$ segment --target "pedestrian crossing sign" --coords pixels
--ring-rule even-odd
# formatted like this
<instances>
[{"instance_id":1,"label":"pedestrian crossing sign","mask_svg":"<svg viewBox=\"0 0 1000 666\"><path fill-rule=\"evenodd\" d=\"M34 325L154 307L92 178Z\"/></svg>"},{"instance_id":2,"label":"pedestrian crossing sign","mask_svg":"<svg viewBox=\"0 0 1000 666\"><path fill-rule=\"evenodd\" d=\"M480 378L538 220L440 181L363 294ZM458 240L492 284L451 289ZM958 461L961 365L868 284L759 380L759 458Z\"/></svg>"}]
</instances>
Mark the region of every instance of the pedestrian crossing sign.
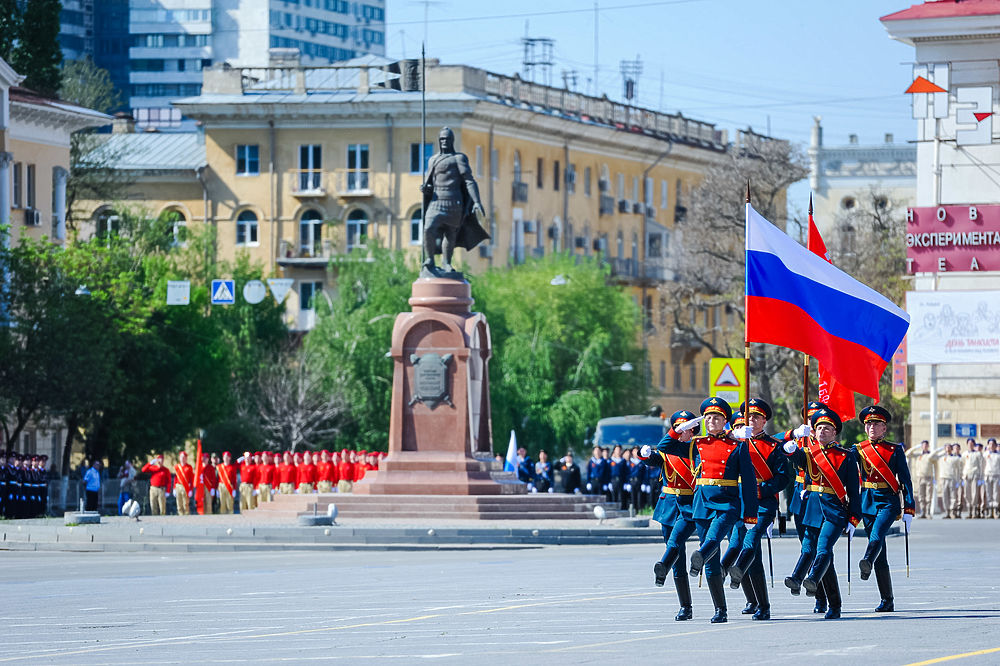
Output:
<instances>
[{"instance_id":1,"label":"pedestrian crossing sign","mask_svg":"<svg viewBox=\"0 0 1000 666\"><path fill-rule=\"evenodd\" d=\"M235 280L229 279L213 279L211 289L211 304L216 305L231 305L235 303Z\"/></svg>"},{"instance_id":2,"label":"pedestrian crossing sign","mask_svg":"<svg viewBox=\"0 0 1000 666\"><path fill-rule=\"evenodd\" d=\"M746 363L745 359L739 358L711 358L710 363L710 395L725 399L735 410L746 400L746 389L744 383Z\"/></svg>"}]
</instances>

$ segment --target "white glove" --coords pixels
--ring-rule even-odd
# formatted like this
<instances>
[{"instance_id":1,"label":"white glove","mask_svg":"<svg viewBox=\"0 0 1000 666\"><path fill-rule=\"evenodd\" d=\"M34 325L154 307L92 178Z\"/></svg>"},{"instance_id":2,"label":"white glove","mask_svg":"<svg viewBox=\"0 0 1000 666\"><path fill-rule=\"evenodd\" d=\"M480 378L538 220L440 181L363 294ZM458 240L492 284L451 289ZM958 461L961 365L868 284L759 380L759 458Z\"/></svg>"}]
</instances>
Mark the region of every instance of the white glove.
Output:
<instances>
[{"instance_id":1,"label":"white glove","mask_svg":"<svg viewBox=\"0 0 1000 666\"><path fill-rule=\"evenodd\" d=\"M855 526L851 523L849 522L847 526L848 538L849 540L852 539L856 530Z\"/></svg>"},{"instance_id":2,"label":"white glove","mask_svg":"<svg viewBox=\"0 0 1000 666\"><path fill-rule=\"evenodd\" d=\"M784 444L782 448L788 454L793 454L798 449L798 445L793 441L789 441Z\"/></svg>"},{"instance_id":3,"label":"white glove","mask_svg":"<svg viewBox=\"0 0 1000 666\"><path fill-rule=\"evenodd\" d=\"M191 498L193 497L193 491L188 491L188 497Z\"/></svg>"},{"instance_id":4,"label":"white glove","mask_svg":"<svg viewBox=\"0 0 1000 666\"><path fill-rule=\"evenodd\" d=\"M603 486L603 490L605 491L608 491L610 488L610 484L606 484Z\"/></svg>"},{"instance_id":5,"label":"white glove","mask_svg":"<svg viewBox=\"0 0 1000 666\"><path fill-rule=\"evenodd\" d=\"M800 493L800 500L804 500L806 492L808 492L806 488L803 488L802 492L801 490Z\"/></svg>"},{"instance_id":6,"label":"white glove","mask_svg":"<svg viewBox=\"0 0 1000 666\"><path fill-rule=\"evenodd\" d=\"M217 493L216 489L210 489L210 494L212 498L216 497Z\"/></svg>"},{"instance_id":7,"label":"white glove","mask_svg":"<svg viewBox=\"0 0 1000 666\"><path fill-rule=\"evenodd\" d=\"M802 424L793 430L793 436L796 438L808 437L812 433L812 429L810 425L806 424Z\"/></svg>"},{"instance_id":8,"label":"white glove","mask_svg":"<svg viewBox=\"0 0 1000 666\"><path fill-rule=\"evenodd\" d=\"M299 490L297 487L294 491L294 494L299 494Z\"/></svg>"},{"instance_id":9,"label":"white glove","mask_svg":"<svg viewBox=\"0 0 1000 666\"><path fill-rule=\"evenodd\" d=\"M552 488L550 487L547 492L550 493L554 493L554 488Z\"/></svg>"},{"instance_id":10,"label":"white glove","mask_svg":"<svg viewBox=\"0 0 1000 666\"><path fill-rule=\"evenodd\" d=\"M237 495L237 491L235 490L233 490L232 493L233 498L235 499Z\"/></svg>"},{"instance_id":11,"label":"white glove","mask_svg":"<svg viewBox=\"0 0 1000 666\"><path fill-rule=\"evenodd\" d=\"M745 522L744 521L744 526L748 531L754 527L755 527L755 523Z\"/></svg>"},{"instance_id":12,"label":"white glove","mask_svg":"<svg viewBox=\"0 0 1000 666\"><path fill-rule=\"evenodd\" d=\"M704 416L700 416L698 417L687 421L676 428L674 430L679 433L685 432L693 429L699 426L702 421L704 420Z\"/></svg>"},{"instance_id":13,"label":"white glove","mask_svg":"<svg viewBox=\"0 0 1000 666\"><path fill-rule=\"evenodd\" d=\"M258 496L259 492L256 488L252 492L252 496L254 496L254 497Z\"/></svg>"},{"instance_id":14,"label":"white glove","mask_svg":"<svg viewBox=\"0 0 1000 666\"><path fill-rule=\"evenodd\" d=\"M768 539L771 539L773 535L773 522L769 523L766 529L766 535Z\"/></svg>"},{"instance_id":15,"label":"white glove","mask_svg":"<svg viewBox=\"0 0 1000 666\"><path fill-rule=\"evenodd\" d=\"M649 458L652 453L652 449L650 445L644 445L640 448L639 455L640 459L644 460Z\"/></svg>"},{"instance_id":16,"label":"white glove","mask_svg":"<svg viewBox=\"0 0 1000 666\"><path fill-rule=\"evenodd\" d=\"M650 490L650 486L647 484L643 484L641 488L642 492L644 492L648 493Z\"/></svg>"},{"instance_id":17,"label":"white glove","mask_svg":"<svg viewBox=\"0 0 1000 666\"><path fill-rule=\"evenodd\" d=\"M588 491L592 491L592 483L588 482L586 486L586 487Z\"/></svg>"},{"instance_id":18,"label":"white glove","mask_svg":"<svg viewBox=\"0 0 1000 666\"><path fill-rule=\"evenodd\" d=\"M741 427L734 428L732 432L732 436L737 439L742 439L744 440L752 438L753 431L750 426L739 426Z\"/></svg>"},{"instance_id":19,"label":"white glove","mask_svg":"<svg viewBox=\"0 0 1000 666\"><path fill-rule=\"evenodd\" d=\"M905 527L905 533L909 533L911 529L911 524L913 519L912 515L904 513L902 517L903 522Z\"/></svg>"}]
</instances>

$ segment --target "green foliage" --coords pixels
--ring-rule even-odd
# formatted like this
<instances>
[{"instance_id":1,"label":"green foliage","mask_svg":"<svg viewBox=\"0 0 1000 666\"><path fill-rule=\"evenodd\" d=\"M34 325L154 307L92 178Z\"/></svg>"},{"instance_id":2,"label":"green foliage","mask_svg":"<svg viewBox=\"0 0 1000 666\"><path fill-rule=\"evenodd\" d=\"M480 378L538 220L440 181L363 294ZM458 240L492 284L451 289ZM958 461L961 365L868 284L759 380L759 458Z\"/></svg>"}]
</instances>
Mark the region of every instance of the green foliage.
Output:
<instances>
[{"instance_id":1,"label":"green foliage","mask_svg":"<svg viewBox=\"0 0 1000 666\"><path fill-rule=\"evenodd\" d=\"M22 18L22 27L16 44L11 55L11 64L17 72L26 76L23 86L44 95L52 97L56 96L60 88L62 53L58 40L60 29L60 15L62 4L60 0L28 0Z\"/></svg>"},{"instance_id":2,"label":"green foliage","mask_svg":"<svg viewBox=\"0 0 1000 666\"><path fill-rule=\"evenodd\" d=\"M112 82L108 71L98 66L88 57L80 60L67 61L63 68L59 93L60 99L91 109L106 113L112 112L121 106L121 99Z\"/></svg>"},{"instance_id":3,"label":"green foliage","mask_svg":"<svg viewBox=\"0 0 1000 666\"><path fill-rule=\"evenodd\" d=\"M494 444L506 442L511 428L517 433L519 442L534 453L541 448L561 450L579 443L600 417L642 412L646 402L646 389L642 371L646 362L638 342L641 313L623 288L609 285L605 269L596 262L559 255L508 269L495 269L472 281L476 308L486 314L490 324L494 349L490 367ZM550 283L557 274L565 277L565 284L555 286ZM619 369L627 362L634 370L630 372Z\"/></svg>"},{"instance_id":4,"label":"green foliage","mask_svg":"<svg viewBox=\"0 0 1000 666\"><path fill-rule=\"evenodd\" d=\"M342 392L348 406L348 417L334 443L338 446L371 450L385 450L387 446L391 403L393 362L384 356L390 350L392 330L396 314L410 309L408 303L412 283L417 277L416 268L408 265L402 253L378 249L371 252L371 261L347 259L334 265L338 275L338 292L327 302L325 298L316 298L317 325L304 342L327 378L329 391Z\"/></svg>"},{"instance_id":5,"label":"green foliage","mask_svg":"<svg viewBox=\"0 0 1000 666\"><path fill-rule=\"evenodd\" d=\"M12 53L18 36L21 30L21 15L17 5L17 0L0 0L0 56L9 63L12 59Z\"/></svg>"}]
</instances>

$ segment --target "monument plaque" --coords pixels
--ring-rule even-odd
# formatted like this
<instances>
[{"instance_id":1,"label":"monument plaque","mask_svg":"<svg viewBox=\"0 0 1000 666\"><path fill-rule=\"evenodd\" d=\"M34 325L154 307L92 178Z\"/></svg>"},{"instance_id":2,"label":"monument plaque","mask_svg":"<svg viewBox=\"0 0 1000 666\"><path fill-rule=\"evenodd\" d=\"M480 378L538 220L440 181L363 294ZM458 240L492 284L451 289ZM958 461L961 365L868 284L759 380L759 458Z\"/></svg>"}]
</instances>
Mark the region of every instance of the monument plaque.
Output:
<instances>
[{"instance_id":1,"label":"monument plaque","mask_svg":"<svg viewBox=\"0 0 1000 666\"><path fill-rule=\"evenodd\" d=\"M447 367L453 356L452 354L439 355L435 353L429 353L422 356L411 354L410 359L414 368L413 395L408 404L412 406L418 401L427 404L432 411L439 403L444 402L450 406L454 406L450 398L447 387Z\"/></svg>"}]
</instances>

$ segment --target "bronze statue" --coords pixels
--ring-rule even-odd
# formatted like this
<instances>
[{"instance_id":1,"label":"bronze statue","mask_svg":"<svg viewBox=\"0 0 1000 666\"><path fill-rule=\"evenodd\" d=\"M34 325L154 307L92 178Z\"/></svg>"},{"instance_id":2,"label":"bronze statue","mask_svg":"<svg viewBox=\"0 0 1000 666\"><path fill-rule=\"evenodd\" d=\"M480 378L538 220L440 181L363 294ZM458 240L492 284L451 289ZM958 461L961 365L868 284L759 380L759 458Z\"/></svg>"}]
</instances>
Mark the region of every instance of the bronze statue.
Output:
<instances>
[{"instance_id":1,"label":"bronze statue","mask_svg":"<svg viewBox=\"0 0 1000 666\"><path fill-rule=\"evenodd\" d=\"M426 177L421 187L425 211L424 230L424 244L425 256L422 275L440 276L444 273L454 273L451 262L456 245L470 251L484 240L491 238L481 225L486 219L478 189L466 155L454 150L454 134L447 126L440 131L438 139L439 151L429 161ZM439 272L435 265L434 256L437 251L437 240L440 238L443 264Z\"/></svg>"}]
</instances>

